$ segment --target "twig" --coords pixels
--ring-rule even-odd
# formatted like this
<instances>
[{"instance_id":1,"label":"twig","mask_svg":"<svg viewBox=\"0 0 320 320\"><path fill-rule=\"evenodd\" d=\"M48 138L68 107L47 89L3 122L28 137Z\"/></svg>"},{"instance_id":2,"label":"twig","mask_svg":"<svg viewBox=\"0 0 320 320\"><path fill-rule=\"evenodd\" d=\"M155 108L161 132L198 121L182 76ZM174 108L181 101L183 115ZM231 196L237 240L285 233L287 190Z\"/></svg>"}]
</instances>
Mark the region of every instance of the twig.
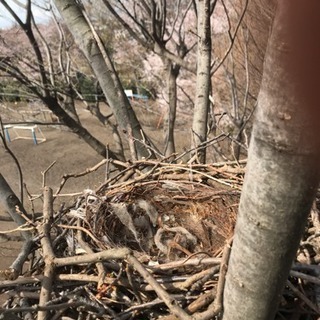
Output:
<instances>
[{"instance_id":1,"label":"twig","mask_svg":"<svg viewBox=\"0 0 320 320\"><path fill-rule=\"evenodd\" d=\"M118 181L126 172L129 172L130 173L130 177L134 172L133 168L137 165L130 165L127 163L122 162L117 160L110 159L110 163L115 164L116 164L119 166L124 167L124 170L123 170L117 174L107 180L101 185L97 188L96 192L97 194L101 192L110 184L116 182L114 181Z\"/></svg>"},{"instance_id":2,"label":"twig","mask_svg":"<svg viewBox=\"0 0 320 320\"><path fill-rule=\"evenodd\" d=\"M187 311L191 314L193 314L197 311L206 307L216 298L216 293L214 289L201 295L195 300L187 306L186 311Z\"/></svg>"},{"instance_id":3,"label":"twig","mask_svg":"<svg viewBox=\"0 0 320 320\"><path fill-rule=\"evenodd\" d=\"M107 163L107 164L109 163L108 159L104 159L94 166L90 168L86 168L85 171L78 173L64 174L61 181L59 186L56 192L55 191L55 196L57 196L61 191L65 184L69 178L76 178L84 176L97 170L102 166Z\"/></svg>"},{"instance_id":4,"label":"twig","mask_svg":"<svg viewBox=\"0 0 320 320\"><path fill-rule=\"evenodd\" d=\"M319 315L320 313L320 311L318 307L316 306L303 294L288 280L287 282L287 286L291 289L296 296L297 296L304 302L314 311Z\"/></svg>"},{"instance_id":5,"label":"twig","mask_svg":"<svg viewBox=\"0 0 320 320\"><path fill-rule=\"evenodd\" d=\"M66 225L58 224L57 226L61 228L76 230L81 231L87 234L92 240L98 244L101 242L88 230L80 226L76 226Z\"/></svg>"},{"instance_id":6,"label":"twig","mask_svg":"<svg viewBox=\"0 0 320 320\"><path fill-rule=\"evenodd\" d=\"M136 298L139 304L141 304L142 303L141 294L138 289L136 283L134 282L133 271L132 267L129 265L127 265L126 268L126 274L131 287Z\"/></svg>"},{"instance_id":7,"label":"twig","mask_svg":"<svg viewBox=\"0 0 320 320\"><path fill-rule=\"evenodd\" d=\"M29 312L35 311L42 312L46 313L51 310L57 310L69 308L74 308L80 306L84 306L84 305L83 301L77 301L74 299L70 299L68 302L59 304L53 305L44 306L36 305L29 307L14 308L8 309L0 308L0 314L4 314L2 315L14 313Z\"/></svg>"},{"instance_id":8,"label":"twig","mask_svg":"<svg viewBox=\"0 0 320 320\"><path fill-rule=\"evenodd\" d=\"M157 163L154 167L147 172L143 174L137 178L132 180L121 183L120 183L107 187L107 189L114 189L120 187L118 186L125 187L123 186L128 186L135 183L139 181L143 181L144 180L154 172L158 166L158 164Z\"/></svg>"},{"instance_id":9,"label":"twig","mask_svg":"<svg viewBox=\"0 0 320 320\"><path fill-rule=\"evenodd\" d=\"M193 266L216 265L221 263L221 258L209 258L199 257L201 258L196 258L173 261L165 264L162 264L154 266L149 266L148 269L152 270L153 274L154 273L158 271L163 271L184 267L189 266Z\"/></svg>"},{"instance_id":10,"label":"twig","mask_svg":"<svg viewBox=\"0 0 320 320\"><path fill-rule=\"evenodd\" d=\"M106 271L104 266L102 262L97 262L96 265L98 272L99 281L98 282L98 288L100 288L104 282L104 281L106 275ZM78 230L77 235L77 239L79 243L79 244L86 252L90 254L94 253L94 252L88 244L83 239L83 238L81 230Z\"/></svg>"},{"instance_id":11,"label":"twig","mask_svg":"<svg viewBox=\"0 0 320 320\"><path fill-rule=\"evenodd\" d=\"M1 127L0 138L2 139L3 145L5 149L10 155L14 161L17 167L19 175L20 194L20 201L22 205L22 207L24 202L23 183L23 176L20 164L17 158L8 146L6 142L6 140L4 132L4 128L1 117L0 115L0 129Z\"/></svg>"},{"instance_id":12,"label":"twig","mask_svg":"<svg viewBox=\"0 0 320 320\"><path fill-rule=\"evenodd\" d=\"M53 196L56 198L71 197L80 196L84 193L82 192L76 192L72 193L58 194L56 194Z\"/></svg>"},{"instance_id":13,"label":"twig","mask_svg":"<svg viewBox=\"0 0 320 320\"><path fill-rule=\"evenodd\" d=\"M41 172L43 178L42 181L42 188L45 188L46 184L47 186L46 181L46 175L49 170L55 165L56 161L56 160L52 162L45 170Z\"/></svg>"},{"instance_id":14,"label":"twig","mask_svg":"<svg viewBox=\"0 0 320 320\"><path fill-rule=\"evenodd\" d=\"M10 275L9 279L12 280L14 280L18 278L18 277L21 273L24 262L28 259L28 255L29 255L32 249L34 243L33 240L29 239L25 241L22 247L18 256L11 265L9 269L10 271Z\"/></svg>"},{"instance_id":15,"label":"twig","mask_svg":"<svg viewBox=\"0 0 320 320\"><path fill-rule=\"evenodd\" d=\"M218 64L211 72L211 76L215 74L216 72L222 65L231 51L233 47L234 42L239 29L244 17L247 10L248 4L248 0L246 0L245 5L238 22L233 35L231 35L231 26L229 17L224 1L221 1L221 2L224 7L226 14L229 26L229 28L228 32L229 36L230 44L223 57ZM214 66L215 63L215 61L211 67L211 70Z\"/></svg>"},{"instance_id":16,"label":"twig","mask_svg":"<svg viewBox=\"0 0 320 320\"><path fill-rule=\"evenodd\" d=\"M118 259L124 259L129 255L131 254L131 250L127 248L115 248L113 249L109 249L104 251L91 254L89 254L81 256L76 256L60 258L55 258L54 261L55 266L58 267L66 266L71 265L76 265L88 263L95 263L101 261L111 260Z\"/></svg>"},{"instance_id":17,"label":"twig","mask_svg":"<svg viewBox=\"0 0 320 320\"><path fill-rule=\"evenodd\" d=\"M43 259L45 263L44 272L44 277L42 281L41 292L40 290L39 306L41 307L47 304L51 299L52 286L54 273L54 260L55 256L52 247L51 242L50 231L52 222L53 214L53 193L51 188L45 186L44 191L44 202L43 215L44 220L43 224L39 226L39 232L42 236L40 241L43 252ZM38 313L38 320L44 320L48 318L47 310L39 310Z\"/></svg>"},{"instance_id":18,"label":"twig","mask_svg":"<svg viewBox=\"0 0 320 320\"><path fill-rule=\"evenodd\" d=\"M56 274L54 279L57 281L71 283L69 282L92 283L99 283L99 276L94 275L82 274ZM38 275L40 276L25 277L27 276L20 277L15 280L4 280L0 282L0 289L3 289L15 287L21 288L21 286L25 285L29 285L36 284L43 281L44 275ZM117 284L127 288L131 286L126 279L118 279ZM104 283L109 284L113 284L116 279L109 277L104 277Z\"/></svg>"},{"instance_id":19,"label":"twig","mask_svg":"<svg viewBox=\"0 0 320 320\"><path fill-rule=\"evenodd\" d=\"M149 308L165 303L160 299L158 298L154 300L153 301L144 303L140 303L139 305L135 305L131 307L130 307L123 312L119 314L119 318L122 319L128 319L126 316L134 311L145 309L149 309ZM163 318L162 316L161 319Z\"/></svg>"},{"instance_id":20,"label":"twig","mask_svg":"<svg viewBox=\"0 0 320 320\"><path fill-rule=\"evenodd\" d=\"M24 233L29 231L34 230L34 227L26 227L27 224L23 225L20 225L22 226L16 228L4 231L0 231L0 234L6 234L10 233L19 232Z\"/></svg>"},{"instance_id":21,"label":"twig","mask_svg":"<svg viewBox=\"0 0 320 320\"><path fill-rule=\"evenodd\" d=\"M124 130L125 135L126 134L129 147L131 159L133 161L137 160L138 156L137 153L136 146L132 129L128 123L126 130Z\"/></svg>"},{"instance_id":22,"label":"twig","mask_svg":"<svg viewBox=\"0 0 320 320\"><path fill-rule=\"evenodd\" d=\"M320 284L320 280L319 278L314 276L308 275L304 273L292 270L290 272L290 276L297 278L299 278L306 281L313 283L319 286Z\"/></svg>"},{"instance_id":23,"label":"twig","mask_svg":"<svg viewBox=\"0 0 320 320\"><path fill-rule=\"evenodd\" d=\"M210 175L206 173L196 170L192 168L185 167L179 166L177 164L176 169L179 169L199 174L209 179L224 185L230 187L239 189L238 188L238 187L224 181L220 179L213 177Z\"/></svg>"},{"instance_id":24,"label":"twig","mask_svg":"<svg viewBox=\"0 0 320 320\"><path fill-rule=\"evenodd\" d=\"M218 265L211 268L207 269L195 274L190 277L184 282L182 284L180 287L180 289L187 289L193 285L196 282L205 278L212 277L218 272L219 272L220 266ZM199 286L198 284L197 282L197 286Z\"/></svg>"},{"instance_id":25,"label":"twig","mask_svg":"<svg viewBox=\"0 0 320 320\"><path fill-rule=\"evenodd\" d=\"M224 249L220 267L220 271L218 285L216 291L216 298L213 303L209 306L207 310L194 316L195 319L198 320L212 319L219 314L222 310L223 298L223 294L225 282L225 279L227 271L228 263L231 250L231 242L233 241L233 237L227 241L227 242Z\"/></svg>"},{"instance_id":26,"label":"twig","mask_svg":"<svg viewBox=\"0 0 320 320\"><path fill-rule=\"evenodd\" d=\"M21 216L29 225L34 226L35 226L34 222L32 221L26 213L20 210L19 206L16 206L16 212L21 215Z\"/></svg>"},{"instance_id":27,"label":"twig","mask_svg":"<svg viewBox=\"0 0 320 320\"><path fill-rule=\"evenodd\" d=\"M172 313L178 317L180 319L187 320L191 320L192 318L180 307L174 303L174 300L160 285L146 269L133 255L128 255L127 260L140 274L154 289L157 294L159 298L161 298L168 307Z\"/></svg>"},{"instance_id":28,"label":"twig","mask_svg":"<svg viewBox=\"0 0 320 320\"><path fill-rule=\"evenodd\" d=\"M39 299L39 293L37 292L23 291L13 290L9 290L11 291L7 291L6 294L11 297L27 298L37 300Z\"/></svg>"},{"instance_id":29,"label":"twig","mask_svg":"<svg viewBox=\"0 0 320 320\"><path fill-rule=\"evenodd\" d=\"M227 135L224 133L221 134L209 140L204 141L202 142L198 145L194 147L189 149L175 157L173 161L177 162L179 160L188 154L193 152L195 153L194 157L200 150L207 148L211 145L225 139L228 135ZM189 159L189 162L193 162L192 160L190 161Z\"/></svg>"},{"instance_id":30,"label":"twig","mask_svg":"<svg viewBox=\"0 0 320 320\"><path fill-rule=\"evenodd\" d=\"M220 267L220 271L218 284L217 289L217 296L214 302L213 307L215 314L217 311L217 313L221 311L222 310L223 294L225 282L225 279L227 271L228 265L231 249L231 244L233 240L233 236L232 238L228 240L223 252L222 259Z\"/></svg>"},{"instance_id":31,"label":"twig","mask_svg":"<svg viewBox=\"0 0 320 320\"><path fill-rule=\"evenodd\" d=\"M105 179L103 180L107 181L110 177L110 168L109 153L109 146L107 143L106 148L106 159L105 174Z\"/></svg>"}]
</instances>

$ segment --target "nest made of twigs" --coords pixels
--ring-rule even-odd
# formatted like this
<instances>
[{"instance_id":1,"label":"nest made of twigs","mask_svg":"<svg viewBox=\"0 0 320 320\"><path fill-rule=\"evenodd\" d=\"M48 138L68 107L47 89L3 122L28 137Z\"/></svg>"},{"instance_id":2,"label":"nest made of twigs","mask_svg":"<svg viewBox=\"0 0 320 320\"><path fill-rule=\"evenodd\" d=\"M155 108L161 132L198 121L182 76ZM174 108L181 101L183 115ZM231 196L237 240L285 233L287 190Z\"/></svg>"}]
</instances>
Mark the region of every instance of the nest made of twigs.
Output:
<instances>
[{"instance_id":1,"label":"nest made of twigs","mask_svg":"<svg viewBox=\"0 0 320 320\"><path fill-rule=\"evenodd\" d=\"M194 184L177 181L154 182L143 185L115 189L101 197L91 195L86 201L86 218L91 231L107 249L113 246L126 246L132 249L159 256L164 260L171 260L176 258L189 255L199 251L206 251L211 254L216 254L224 246L226 239L231 237L235 223L237 207L239 200L239 192L222 186L218 188L198 183Z\"/></svg>"},{"instance_id":2,"label":"nest made of twigs","mask_svg":"<svg viewBox=\"0 0 320 320\"><path fill-rule=\"evenodd\" d=\"M142 160L132 163L117 163L125 169L107 179L97 190L85 190L69 208L62 208L54 213L48 187L44 193L43 217L28 223L27 227L34 232L33 260L29 262L29 268L18 278L20 271L15 261L11 268L0 273L11 280L1 281L0 290L6 291L10 298L0 310L5 316L13 314L19 317L59 319L63 317L74 319L158 319L214 319L220 312L226 268L244 173L243 167L237 164L189 165ZM318 313L316 290L312 294L308 290L319 284L319 239L320 231L319 205L318 200L314 206L305 235L298 252L297 261L293 266L280 308L281 319L289 319L296 310L311 316ZM79 174L65 175L56 194L60 192L67 179L83 175L93 171L108 161L104 159L100 164Z\"/></svg>"}]
</instances>

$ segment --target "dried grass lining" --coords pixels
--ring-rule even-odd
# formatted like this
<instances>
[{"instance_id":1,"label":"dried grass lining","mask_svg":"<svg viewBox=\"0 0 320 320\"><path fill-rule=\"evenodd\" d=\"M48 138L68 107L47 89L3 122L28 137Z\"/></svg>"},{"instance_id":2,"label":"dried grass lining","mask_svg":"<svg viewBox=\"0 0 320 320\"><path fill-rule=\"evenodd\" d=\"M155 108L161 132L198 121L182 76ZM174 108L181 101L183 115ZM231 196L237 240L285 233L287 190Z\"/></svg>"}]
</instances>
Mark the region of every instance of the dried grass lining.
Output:
<instances>
[{"instance_id":1,"label":"dried grass lining","mask_svg":"<svg viewBox=\"0 0 320 320\"><path fill-rule=\"evenodd\" d=\"M116 163L125 169L114 175L96 190L87 190L80 195L72 207L53 212L53 200L60 194L65 181L89 173L110 162L104 160L98 165L79 174L65 175L55 196L47 186L44 191L43 218L29 222L27 227L34 231L33 259L28 270L20 277L19 264L13 264L11 269L2 271L2 276L8 279L0 282L0 289L12 297L0 311L4 315L15 314L20 316L41 319L98 319L202 319L212 319L221 312L224 279L244 172L243 166L236 163L204 165L187 165L148 161L138 161L134 163ZM307 256L311 259L310 250L306 249L311 242L317 240L316 223L311 222L308 236L314 236L301 243L300 262ZM290 281L291 291L298 290L295 294L314 313L318 308L307 295L301 293ZM294 279L304 279L303 267L315 270L311 260L299 265L292 271ZM286 306L292 306L289 297Z\"/></svg>"}]
</instances>

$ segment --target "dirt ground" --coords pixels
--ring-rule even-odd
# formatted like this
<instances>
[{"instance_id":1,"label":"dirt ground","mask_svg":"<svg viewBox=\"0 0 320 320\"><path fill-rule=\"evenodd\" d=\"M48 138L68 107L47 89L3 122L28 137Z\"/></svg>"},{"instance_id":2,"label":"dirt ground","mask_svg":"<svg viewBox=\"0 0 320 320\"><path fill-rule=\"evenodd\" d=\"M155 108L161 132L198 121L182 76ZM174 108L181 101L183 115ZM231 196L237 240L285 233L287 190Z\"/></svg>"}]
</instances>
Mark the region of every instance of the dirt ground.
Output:
<instances>
[{"instance_id":1,"label":"dirt ground","mask_svg":"<svg viewBox=\"0 0 320 320\"><path fill-rule=\"evenodd\" d=\"M9 143L8 145L17 158L22 168L24 183L26 184L28 192L33 195L40 195L43 182L43 172L55 161L55 165L45 174L46 180L46 185L50 186L54 191L58 188L63 174L81 172L88 168L93 166L103 159L89 147L89 146L74 134L60 127L55 127L41 126L41 130L46 138L45 142L35 145L32 140L17 139ZM105 173L105 168L102 167L97 171L81 178L73 179L69 179L62 191L63 194L81 192L86 188L95 189L104 181ZM111 133L94 117L82 106L78 106L78 111L81 122L91 133L112 148L113 143ZM17 167L10 156L1 144L0 149L0 171L16 194L19 195L19 179ZM162 133L162 129L157 128L157 125L161 119L161 114L148 112L144 109L137 109L136 111L148 135L153 139L154 143L160 146L163 140ZM16 257L22 242L0 241L0 269L7 268ZM187 142L184 129L187 127L182 121L177 137L178 144L181 150ZM16 227L13 222L0 221L0 231L10 230ZM24 205L27 211L31 213L31 204L27 197L25 191L24 201ZM36 212L41 212L42 204L41 198L34 202ZM68 197L60 197L56 203L57 204L65 201L72 202L72 198ZM0 217L7 215L3 212L0 212ZM28 135L28 132L21 132L21 134ZM14 117L10 121L18 121Z\"/></svg>"}]
</instances>

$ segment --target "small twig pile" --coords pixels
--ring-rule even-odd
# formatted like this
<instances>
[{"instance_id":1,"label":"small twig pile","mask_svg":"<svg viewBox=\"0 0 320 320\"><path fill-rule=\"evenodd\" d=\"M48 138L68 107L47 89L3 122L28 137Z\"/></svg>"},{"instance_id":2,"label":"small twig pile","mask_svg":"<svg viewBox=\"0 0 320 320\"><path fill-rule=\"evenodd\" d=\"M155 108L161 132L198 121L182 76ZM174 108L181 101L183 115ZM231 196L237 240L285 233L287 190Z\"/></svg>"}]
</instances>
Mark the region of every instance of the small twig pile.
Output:
<instances>
[{"instance_id":1,"label":"small twig pile","mask_svg":"<svg viewBox=\"0 0 320 320\"><path fill-rule=\"evenodd\" d=\"M215 319L221 311L224 282L244 172L243 166L237 163L202 165L189 165L150 161L137 161L133 163L116 162L116 166L125 168L119 172L108 175L105 183L96 190L85 190L71 207L54 210L53 201L58 198L66 181L91 172L106 164L109 166L111 161L105 160L98 165L79 174L64 175L59 189L54 193L48 186L44 188L44 199L43 216L35 221L28 220L26 228L34 230L32 244L24 245L24 251L31 252L29 256L29 268L18 277L26 256L13 264L10 269L1 273L8 279L1 282L0 287L10 298L0 311L5 316L13 314L22 319L136 319L197 319ZM318 268L312 265L317 254L310 249L316 250L320 225L316 205L306 239L302 242L298 260L293 269L285 298L286 305L280 306L288 312L290 306L301 312L318 312L317 305L308 293L298 290L320 283L316 275L307 275L306 271L316 273ZM294 303L295 297L299 297L299 304Z\"/></svg>"}]
</instances>

